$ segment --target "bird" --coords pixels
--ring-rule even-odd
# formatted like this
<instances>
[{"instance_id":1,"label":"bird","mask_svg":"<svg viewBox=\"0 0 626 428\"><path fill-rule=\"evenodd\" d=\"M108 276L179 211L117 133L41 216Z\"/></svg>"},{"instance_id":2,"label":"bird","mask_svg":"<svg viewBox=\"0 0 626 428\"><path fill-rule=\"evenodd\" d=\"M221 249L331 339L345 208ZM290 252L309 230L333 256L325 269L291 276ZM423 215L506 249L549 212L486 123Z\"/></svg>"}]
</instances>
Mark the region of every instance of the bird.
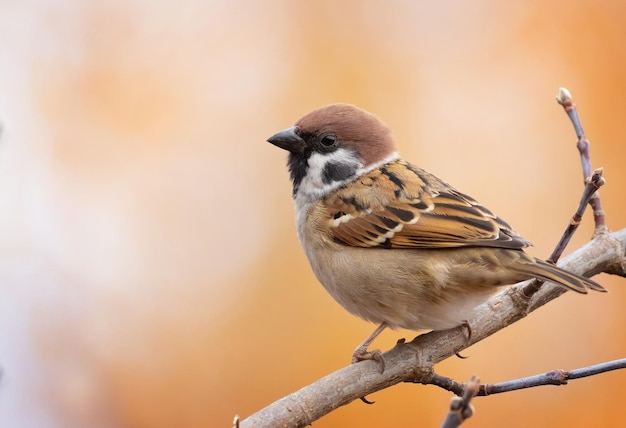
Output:
<instances>
[{"instance_id":1,"label":"bird","mask_svg":"<svg viewBox=\"0 0 626 428\"><path fill-rule=\"evenodd\" d=\"M331 296L350 313L378 325L375 331L356 347L351 363L367 360L377 360L385 371L381 350L367 351L375 338L387 328L417 330L446 330L467 324L478 306L504 286L532 278L555 283L569 290L585 294L587 290L606 291L600 284L529 255L523 250L531 245L506 222L480 203L423 169L401 158L390 130L377 116L351 104L337 103L319 108L305 115L292 126L271 136L266 141L288 152L287 164L293 188L297 234L314 274Z\"/></svg>"}]
</instances>

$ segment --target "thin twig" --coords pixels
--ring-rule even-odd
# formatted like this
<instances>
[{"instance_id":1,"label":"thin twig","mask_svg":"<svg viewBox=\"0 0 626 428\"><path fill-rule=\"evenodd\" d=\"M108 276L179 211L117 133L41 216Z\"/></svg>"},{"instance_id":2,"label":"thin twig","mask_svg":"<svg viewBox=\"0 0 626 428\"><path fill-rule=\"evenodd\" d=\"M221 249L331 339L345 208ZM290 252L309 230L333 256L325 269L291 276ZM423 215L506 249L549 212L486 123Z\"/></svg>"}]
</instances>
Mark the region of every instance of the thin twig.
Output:
<instances>
[{"instance_id":1,"label":"thin twig","mask_svg":"<svg viewBox=\"0 0 626 428\"><path fill-rule=\"evenodd\" d=\"M426 385L430 384L451 392L458 396L462 395L465 388L465 384L457 381L453 379L433 372L432 377L423 383Z\"/></svg>"},{"instance_id":2,"label":"thin twig","mask_svg":"<svg viewBox=\"0 0 626 428\"><path fill-rule=\"evenodd\" d=\"M587 205L593 197L596 192L601 186L605 184L605 180L603 177L603 168L597 168L590 177L586 179L585 187L578 208L572 217L561 239L548 259L549 262L556 263L560 257L580 223Z\"/></svg>"},{"instance_id":3,"label":"thin twig","mask_svg":"<svg viewBox=\"0 0 626 428\"><path fill-rule=\"evenodd\" d=\"M569 380L573 380L591 376L610 371L626 368L626 358L624 358L568 371L558 369L536 375L494 384L481 384L476 396L484 396L507 392L540 386L551 385L566 385ZM457 395L461 395L469 385L454 380L438 374L433 374L433 381L428 383L449 391Z\"/></svg>"},{"instance_id":4,"label":"thin twig","mask_svg":"<svg viewBox=\"0 0 626 428\"><path fill-rule=\"evenodd\" d=\"M472 376L469 382L465 386L462 396L456 396L451 399L449 410L440 428L455 428L457 427L473 415L474 411L473 407L470 403L472 399L479 392L480 384L478 377Z\"/></svg>"},{"instance_id":5,"label":"thin twig","mask_svg":"<svg viewBox=\"0 0 626 428\"><path fill-rule=\"evenodd\" d=\"M565 88L560 88L556 100L564 109L571 121L577 136L577 147L579 151L582 165L583 177L586 180L592 176L592 169L590 157L590 142L586 137L575 105L570 92ZM593 210L596 233L600 230L606 229L606 221L604 212L601 205L599 194L595 193L591 198L589 203Z\"/></svg>"}]
</instances>

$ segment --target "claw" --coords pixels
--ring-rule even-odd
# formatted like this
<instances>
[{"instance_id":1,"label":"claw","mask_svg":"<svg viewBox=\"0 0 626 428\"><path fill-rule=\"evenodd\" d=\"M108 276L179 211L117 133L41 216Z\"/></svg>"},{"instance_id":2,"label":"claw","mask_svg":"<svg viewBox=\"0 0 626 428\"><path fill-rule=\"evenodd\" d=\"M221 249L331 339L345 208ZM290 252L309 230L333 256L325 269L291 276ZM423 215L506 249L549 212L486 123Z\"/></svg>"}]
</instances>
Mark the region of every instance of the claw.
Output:
<instances>
[{"instance_id":1,"label":"claw","mask_svg":"<svg viewBox=\"0 0 626 428\"><path fill-rule=\"evenodd\" d=\"M377 349L370 351L368 351L359 347L354 353L352 359L352 364L362 361L367 360L373 360L379 363L380 369L380 374L384 373L385 365L384 359L381 351Z\"/></svg>"},{"instance_id":2,"label":"claw","mask_svg":"<svg viewBox=\"0 0 626 428\"><path fill-rule=\"evenodd\" d=\"M371 404L375 404L375 402L374 401L370 401L365 397L360 397L361 401L362 401L366 404L371 405Z\"/></svg>"}]
</instances>

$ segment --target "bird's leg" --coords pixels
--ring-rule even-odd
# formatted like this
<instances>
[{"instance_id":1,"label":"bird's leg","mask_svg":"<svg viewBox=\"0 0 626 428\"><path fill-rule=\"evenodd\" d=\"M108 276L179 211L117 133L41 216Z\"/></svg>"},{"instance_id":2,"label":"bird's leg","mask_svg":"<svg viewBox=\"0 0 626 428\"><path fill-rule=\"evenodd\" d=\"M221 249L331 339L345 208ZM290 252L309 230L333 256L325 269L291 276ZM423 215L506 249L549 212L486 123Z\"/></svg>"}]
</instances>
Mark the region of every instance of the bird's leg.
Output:
<instances>
[{"instance_id":1,"label":"bird's leg","mask_svg":"<svg viewBox=\"0 0 626 428\"><path fill-rule=\"evenodd\" d=\"M353 364L360 361L367 360L373 360L377 361L380 365L381 373L383 373L385 368L384 360L381 351L377 349L372 351L367 351L368 348L375 339L388 325L384 320L375 330L372 334L365 339L360 345L358 345L353 354L352 361Z\"/></svg>"}]
</instances>

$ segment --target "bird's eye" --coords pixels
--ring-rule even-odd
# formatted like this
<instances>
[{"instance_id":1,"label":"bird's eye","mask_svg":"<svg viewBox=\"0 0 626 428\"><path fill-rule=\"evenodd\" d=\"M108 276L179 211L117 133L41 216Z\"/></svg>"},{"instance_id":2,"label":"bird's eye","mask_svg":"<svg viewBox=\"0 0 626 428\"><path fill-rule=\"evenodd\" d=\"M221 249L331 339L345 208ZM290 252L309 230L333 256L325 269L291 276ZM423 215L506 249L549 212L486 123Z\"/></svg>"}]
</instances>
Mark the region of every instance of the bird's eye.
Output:
<instances>
[{"instance_id":1,"label":"bird's eye","mask_svg":"<svg viewBox=\"0 0 626 428\"><path fill-rule=\"evenodd\" d=\"M336 141L336 136L332 134L325 134L327 135L323 135L320 139L320 143L324 146L329 147L335 145Z\"/></svg>"}]
</instances>

